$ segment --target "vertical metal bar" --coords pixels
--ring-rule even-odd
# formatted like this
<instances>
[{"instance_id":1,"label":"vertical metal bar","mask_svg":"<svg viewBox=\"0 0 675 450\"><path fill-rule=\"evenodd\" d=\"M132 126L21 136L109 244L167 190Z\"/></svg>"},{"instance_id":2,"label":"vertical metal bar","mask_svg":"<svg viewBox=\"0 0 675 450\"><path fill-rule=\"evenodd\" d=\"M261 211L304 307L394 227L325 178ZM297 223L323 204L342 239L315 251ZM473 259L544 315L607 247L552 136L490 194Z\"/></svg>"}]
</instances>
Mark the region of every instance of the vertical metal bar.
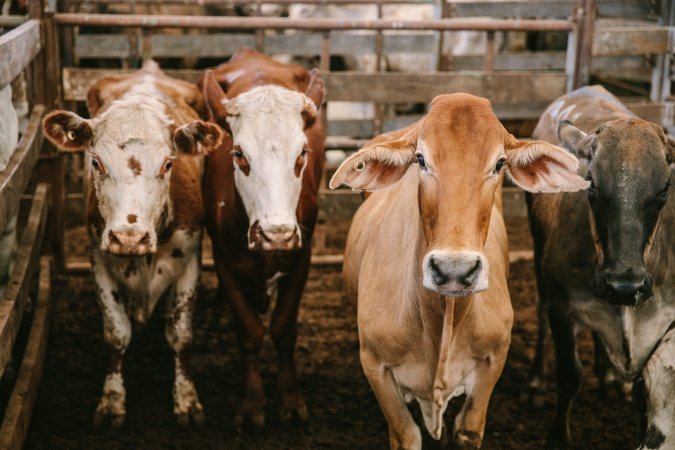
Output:
<instances>
[{"instance_id":1,"label":"vertical metal bar","mask_svg":"<svg viewBox=\"0 0 675 450\"><path fill-rule=\"evenodd\" d=\"M376 72L382 71L383 67L384 36L382 31L378 30L376 34L375 44L376 58ZM384 110L384 106L380 103L374 103L373 135L378 135L382 133L382 127ZM381 19L383 11L382 1L378 0L377 7L377 19Z\"/></svg>"},{"instance_id":2,"label":"vertical metal bar","mask_svg":"<svg viewBox=\"0 0 675 450\"><path fill-rule=\"evenodd\" d=\"M324 31L322 34L321 48L319 68L322 74L327 74L330 70L331 39L331 35L330 31ZM327 115L328 103L326 99L324 99L324 106L321 110L322 122L326 130L328 129L328 122Z\"/></svg>"},{"instance_id":3,"label":"vertical metal bar","mask_svg":"<svg viewBox=\"0 0 675 450\"><path fill-rule=\"evenodd\" d=\"M594 0L581 0L581 8L577 17L579 28L576 45L576 51L573 90L588 84L590 80L594 26L596 4Z\"/></svg>"},{"instance_id":4,"label":"vertical metal bar","mask_svg":"<svg viewBox=\"0 0 675 450\"><path fill-rule=\"evenodd\" d=\"M141 36L141 52L140 56L143 61L152 58L152 28L143 28Z\"/></svg>"},{"instance_id":5,"label":"vertical metal bar","mask_svg":"<svg viewBox=\"0 0 675 450\"><path fill-rule=\"evenodd\" d=\"M484 56L484 65L483 70L487 72L492 72L494 69L495 47L495 31L487 31L486 48L486 52Z\"/></svg>"},{"instance_id":6,"label":"vertical metal bar","mask_svg":"<svg viewBox=\"0 0 675 450\"><path fill-rule=\"evenodd\" d=\"M138 63L139 55L139 48L140 36L142 31L138 29L131 29L127 31L129 47L129 56L125 62L126 68L132 68L137 67ZM136 6L136 0L132 0L129 2L130 12L132 14L136 14L137 11Z\"/></svg>"},{"instance_id":7,"label":"vertical metal bar","mask_svg":"<svg viewBox=\"0 0 675 450\"><path fill-rule=\"evenodd\" d=\"M256 30L255 37L255 42L256 50L260 52L264 52L265 40L265 30L261 28L261 29ZM262 17L262 5L260 0L256 0L256 14L258 17Z\"/></svg>"}]
</instances>

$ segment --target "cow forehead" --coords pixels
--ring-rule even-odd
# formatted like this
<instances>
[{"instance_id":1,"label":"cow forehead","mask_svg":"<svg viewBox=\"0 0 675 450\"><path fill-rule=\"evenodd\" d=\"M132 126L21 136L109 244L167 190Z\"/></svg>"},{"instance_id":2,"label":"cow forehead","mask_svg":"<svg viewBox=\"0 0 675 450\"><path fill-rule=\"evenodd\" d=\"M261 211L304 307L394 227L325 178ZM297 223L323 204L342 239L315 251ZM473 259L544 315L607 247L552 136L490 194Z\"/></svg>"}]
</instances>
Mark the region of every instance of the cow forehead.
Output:
<instances>
[{"instance_id":1,"label":"cow forehead","mask_svg":"<svg viewBox=\"0 0 675 450\"><path fill-rule=\"evenodd\" d=\"M668 175L668 165L666 161L666 146L664 134L656 125L636 118L611 121L601 127L597 133L597 148L593 160L592 166L595 172L607 173L609 180L614 179L619 180L621 174L632 177L635 181L648 179L654 182L660 183L662 178Z\"/></svg>"},{"instance_id":2,"label":"cow forehead","mask_svg":"<svg viewBox=\"0 0 675 450\"><path fill-rule=\"evenodd\" d=\"M304 124L301 114L304 106L304 96L300 93L276 86L262 86L240 95L232 100L232 106L238 111L238 115L228 119L233 129L235 145L240 145L247 154L265 152L271 152L278 155L285 154L296 155L307 141L303 130Z\"/></svg>"},{"instance_id":3,"label":"cow forehead","mask_svg":"<svg viewBox=\"0 0 675 450\"><path fill-rule=\"evenodd\" d=\"M434 98L431 108L420 127L420 136L426 143L426 148L433 152L435 157L440 158L451 156L453 161L465 160L483 163L493 153L499 149L503 148L507 132L495 115L489 102L485 99L467 94L452 94Z\"/></svg>"},{"instance_id":4,"label":"cow forehead","mask_svg":"<svg viewBox=\"0 0 675 450\"><path fill-rule=\"evenodd\" d=\"M152 164L170 155L172 150L171 135L172 122L164 113L162 105L150 96L145 96L137 99L135 95L133 99L117 100L102 114L94 119L93 126L94 135L93 151L100 157L105 159L108 164L119 162L125 165L128 158L132 156L141 163Z\"/></svg>"}]
</instances>

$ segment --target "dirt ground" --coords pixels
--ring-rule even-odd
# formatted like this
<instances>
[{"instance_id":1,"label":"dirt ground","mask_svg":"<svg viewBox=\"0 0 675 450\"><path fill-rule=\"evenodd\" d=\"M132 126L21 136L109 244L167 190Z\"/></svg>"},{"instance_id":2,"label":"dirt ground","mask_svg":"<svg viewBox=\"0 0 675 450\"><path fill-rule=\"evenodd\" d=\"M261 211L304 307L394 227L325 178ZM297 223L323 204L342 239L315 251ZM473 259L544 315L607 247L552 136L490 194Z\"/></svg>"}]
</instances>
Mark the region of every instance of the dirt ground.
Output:
<instances>
[{"instance_id":1,"label":"dirt ground","mask_svg":"<svg viewBox=\"0 0 675 450\"><path fill-rule=\"evenodd\" d=\"M240 380L240 366L233 328L228 312L217 295L215 275L209 272L203 274L194 326L193 375L208 419L201 428L184 430L174 425L171 411L172 359L164 339L162 310L158 310L150 323L141 329L135 328L124 371L127 389L127 418L125 426L118 430L94 428L92 422L104 376L105 364L100 313L94 296L93 281L89 275L71 276L58 280L55 285L54 311L45 371L26 447L32 449L382 449L388 448L386 423L361 370L358 358L358 341L354 313L343 296L341 275L338 267L312 267L300 313L297 358L302 387L312 417L307 425L281 423L275 416L274 380L275 356L272 342L268 338L262 355L265 387L268 393L267 424L263 430L236 431L232 425L234 403ZM555 401L552 373L553 361L549 356L549 387L543 408L537 410L520 400L534 350L536 325L533 269L530 262L520 262L512 266L509 284L515 316L511 349L507 364L491 400L483 449L542 449L547 428L552 420ZM600 393L591 368L592 352L589 335L584 334L580 353L585 367L585 382L574 406L571 423L576 449L619 450L635 448L635 418L630 404L622 400L605 399ZM524 220L508 220L513 249L523 249L531 245ZM69 235L69 245L82 249L82 232ZM429 439L425 438L425 448L434 448ZM451 410L446 420L450 423Z\"/></svg>"}]
</instances>

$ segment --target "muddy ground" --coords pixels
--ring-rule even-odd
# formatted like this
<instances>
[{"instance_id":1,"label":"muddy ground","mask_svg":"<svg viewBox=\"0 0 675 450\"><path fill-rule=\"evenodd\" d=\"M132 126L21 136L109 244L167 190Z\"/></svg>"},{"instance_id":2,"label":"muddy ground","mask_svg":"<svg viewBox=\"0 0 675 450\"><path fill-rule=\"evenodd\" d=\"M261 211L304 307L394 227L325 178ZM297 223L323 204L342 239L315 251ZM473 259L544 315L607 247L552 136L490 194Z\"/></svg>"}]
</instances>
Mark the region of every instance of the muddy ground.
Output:
<instances>
[{"instance_id":1,"label":"muddy ground","mask_svg":"<svg viewBox=\"0 0 675 450\"><path fill-rule=\"evenodd\" d=\"M26 447L32 449L382 449L388 448L386 423L360 369L355 315L343 296L339 267L313 267L300 311L297 359L304 394L310 410L311 420L307 425L281 423L275 416L274 380L275 356L272 343L268 338L263 353L264 382L268 393L267 422L265 429L236 431L232 425L234 403L240 380L238 355L233 328L228 312L217 297L215 276L211 271L203 274L195 320L193 374L207 418L202 428L183 430L174 425L171 411L172 359L164 339L161 309L157 311L152 321L142 329L135 329L124 369L127 389L127 422L120 430L94 428L92 422L104 375L105 365L101 319L94 295L93 282L89 275L64 277L55 283L54 311L45 371ZM520 401L534 349L536 324L533 270L529 261L512 265L509 284L515 315L512 344L506 367L493 395L488 417L483 449L542 449L546 431L552 419L555 397L552 385L547 392L544 407L536 409ZM583 334L581 353L585 368L585 382L574 406L572 418L572 430L576 449L619 450L634 448L634 414L630 404L622 400L603 398L591 369L592 352L589 335ZM527 248L530 244L525 222L510 220L509 227L513 250ZM82 232L70 233L69 243L79 251L83 245ZM549 346L549 381L553 382L552 346Z\"/></svg>"}]
</instances>

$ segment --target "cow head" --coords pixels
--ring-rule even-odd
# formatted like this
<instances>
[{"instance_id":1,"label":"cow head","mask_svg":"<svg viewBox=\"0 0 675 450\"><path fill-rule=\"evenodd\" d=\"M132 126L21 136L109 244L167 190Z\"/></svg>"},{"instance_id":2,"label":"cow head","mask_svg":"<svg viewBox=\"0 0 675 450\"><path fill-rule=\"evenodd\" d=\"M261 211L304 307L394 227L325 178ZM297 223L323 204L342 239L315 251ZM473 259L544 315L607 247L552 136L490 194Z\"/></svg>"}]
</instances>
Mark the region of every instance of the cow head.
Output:
<instances>
[{"instance_id":1,"label":"cow head","mask_svg":"<svg viewBox=\"0 0 675 450\"><path fill-rule=\"evenodd\" d=\"M205 97L209 106L213 120L231 133L233 141L232 153L235 185L249 218L248 245L251 250L276 251L293 250L302 247L302 232L298 224L296 213L300 196L303 174L312 150L308 145L308 140L304 131L314 123L323 100L324 86L317 71L313 70L305 94L275 85L261 85L243 93L232 99L228 99L211 71L207 71L202 82Z\"/></svg>"},{"instance_id":2,"label":"cow head","mask_svg":"<svg viewBox=\"0 0 675 450\"><path fill-rule=\"evenodd\" d=\"M344 183L356 190L374 190L386 188L397 182L409 169L418 171L418 206L423 234L427 245L422 268L424 286L445 296L465 296L488 288L488 263L484 248L486 243L495 193L506 171L519 186L531 192L573 191L585 188L589 184L576 174L578 160L563 149L545 142L520 142L507 132L493 113L490 103L485 99L466 94L451 94L436 97L432 102L429 113L400 139L366 147L350 157L339 168L330 183L332 189Z\"/></svg>"},{"instance_id":3,"label":"cow head","mask_svg":"<svg viewBox=\"0 0 675 450\"><path fill-rule=\"evenodd\" d=\"M652 277L645 264L658 226L660 213L666 202L671 180L672 165L675 160L675 147L658 125L633 117L606 122L593 135L587 135L568 122L561 122L558 131L560 143L588 163L587 179L590 184L587 194L590 205L589 220L597 258L594 280L594 288L597 296L613 304L634 305L652 297Z\"/></svg>"},{"instance_id":4,"label":"cow head","mask_svg":"<svg viewBox=\"0 0 675 450\"><path fill-rule=\"evenodd\" d=\"M157 248L158 232L171 222L172 208L169 196L171 169L177 155L200 155L219 145L223 132L216 126L199 120L177 127L165 116L162 104L147 95L140 99L116 100L102 114L88 120L68 111L55 111L46 116L43 123L45 136L58 147L67 151L85 151L96 194L100 213L104 223L102 229L98 230L101 250L115 255L142 255L155 252Z\"/></svg>"}]
</instances>

